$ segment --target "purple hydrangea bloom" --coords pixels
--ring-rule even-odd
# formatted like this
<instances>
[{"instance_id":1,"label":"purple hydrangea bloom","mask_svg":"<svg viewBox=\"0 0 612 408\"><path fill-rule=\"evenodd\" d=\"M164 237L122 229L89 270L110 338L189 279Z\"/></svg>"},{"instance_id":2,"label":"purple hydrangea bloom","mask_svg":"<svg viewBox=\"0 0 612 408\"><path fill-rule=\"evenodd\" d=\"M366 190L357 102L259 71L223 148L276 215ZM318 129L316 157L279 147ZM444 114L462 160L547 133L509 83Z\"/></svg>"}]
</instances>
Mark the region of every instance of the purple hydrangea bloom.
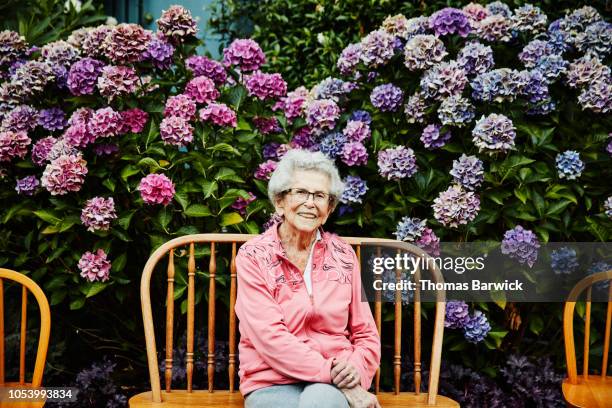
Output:
<instances>
[{"instance_id":1,"label":"purple hydrangea bloom","mask_svg":"<svg viewBox=\"0 0 612 408\"><path fill-rule=\"evenodd\" d=\"M392 112L397 110L402 103L403 97L403 91L398 87L390 83L386 84L380 85L373 89L370 96L370 100L373 106L384 112Z\"/></svg>"},{"instance_id":2,"label":"purple hydrangea bloom","mask_svg":"<svg viewBox=\"0 0 612 408\"><path fill-rule=\"evenodd\" d=\"M398 241L414 242L420 238L426 225L426 220L422 220L418 218L412 218L405 215L398 223L396 227L396 231L393 233Z\"/></svg>"},{"instance_id":3,"label":"purple hydrangea bloom","mask_svg":"<svg viewBox=\"0 0 612 408\"><path fill-rule=\"evenodd\" d=\"M407 102L404 107L404 112L408 123L424 123L425 119L425 112L428 107L427 102L425 98L422 93L418 92L411 96L410 96Z\"/></svg>"},{"instance_id":4,"label":"purple hydrangea bloom","mask_svg":"<svg viewBox=\"0 0 612 408\"><path fill-rule=\"evenodd\" d=\"M170 68L173 62L173 56L175 49L173 45L168 42L161 36L154 36L147 44L143 56L144 59L150 61L157 69L164 70Z\"/></svg>"},{"instance_id":5,"label":"purple hydrangea bloom","mask_svg":"<svg viewBox=\"0 0 612 408\"><path fill-rule=\"evenodd\" d=\"M443 42L436 36L432 35L417 35L408 40L404 48L404 65L410 70L415 70L428 69L441 62L446 55L448 55Z\"/></svg>"},{"instance_id":6,"label":"purple hydrangea bloom","mask_svg":"<svg viewBox=\"0 0 612 408\"><path fill-rule=\"evenodd\" d=\"M471 27L467 15L461 10L455 8L447 7L434 13L429 19L429 27L434 30L436 34L442 36L456 33L465 38L471 32Z\"/></svg>"},{"instance_id":7,"label":"purple hydrangea bloom","mask_svg":"<svg viewBox=\"0 0 612 408\"><path fill-rule=\"evenodd\" d=\"M81 213L81 220L84 226L87 227L87 230L93 232L97 230L109 230L111 221L117 218L115 210L115 204L112 197L107 198L101 197L95 197L86 201L86 204Z\"/></svg>"},{"instance_id":8,"label":"purple hydrangea bloom","mask_svg":"<svg viewBox=\"0 0 612 408\"><path fill-rule=\"evenodd\" d=\"M356 84L351 82L347 82L337 78L327 77L311 89L315 99L331 99L337 102L346 95L356 88Z\"/></svg>"},{"instance_id":9,"label":"purple hydrangea bloom","mask_svg":"<svg viewBox=\"0 0 612 408\"><path fill-rule=\"evenodd\" d=\"M351 44L344 48L336 64L342 75L351 75L356 69L361 59L362 48L360 43L355 44Z\"/></svg>"},{"instance_id":10,"label":"purple hydrangea bloom","mask_svg":"<svg viewBox=\"0 0 612 408\"><path fill-rule=\"evenodd\" d=\"M128 94L135 92L139 83L139 79L134 69L126 66L105 66L97 80L97 85L101 95L107 98L107 100L111 101L116 97Z\"/></svg>"},{"instance_id":11,"label":"purple hydrangea bloom","mask_svg":"<svg viewBox=\"0 0 612 408\"><path fill-rule=\"evenodd\" d=\"M483 162L475 156L468 156L464 154L457 160L453 160L453 166L449 174L453 176L454 181L458 183L468 190L474 190L480 186L484 179L484 171Z\"/></svg>"},{"instance_id":12,"label":"purple hydrangea bloom","mask_svg":"<svg viewBox=\"0 0 612 408\"><path fill-rule=\"evenodd\" d=\"M300 148L308 150L314 151L318 150L318 145L315 138L308 127L303 127L296 132L293 137L290 144L296 148Z\"/></svg>"},{"instance_id":13,"label":"purple hydrangea bloom","mask_svg":"<svg viewBox=\"0 0 612 408\"><path fill-rule=\"evenodd\" d=\"M526 68L533 68L537 65L539 60L543 57L548 55L555 54L553 47L547 41L536 39L528 43L518 55L519 58L523 63Z\"/></svg>"},{"instance_id":14,"label":"purple hydrangea bloom","mask_svg":"<svg viewBox=\"0 0 612 408\"><path fill-rule=\"evenodd\" d=\"M495 1L486 5L485 7L491 15L500 15L507 18L511 17L512 13L512 12L508 5L501 1Z\"/></svg>"},{"instance_id":15,"label":"purple hydrangea bloom","mask_svg":"<svg viewBox=\"0 0 612 408\"><path fill-rule=\"evenodd\" d=\"M520 32L536 33L546 29L547 20L547 16L543 13L541 9L530 4L526 4L514 10L514 14L511 18L512 22L512 28Z\"/></svg>"},{"instance_id":16,"label":"purple hydrangea bloom","mask_svg":"<svg viewBox=\"0 0 612 408\"><path fill-rule=\"evenodd\" d=\"M344 204L356 203L358 204L362 203L362 199L368 189L366 181L357 176L353 176L349 175L343 181L345 185L345 188L341 197L340 202Z\"/></svg>"},{"instance_id":17,"label":"purple hydrangea bloom","mask_svg":"<svg viewBox=\"0 0 612 408\"><path fill-rule=\"evenodd\" d=\"M565 178L569 180L574 180L581 176L583 169L584 171L585 166L584 162L581 160L578 152L572 150L568 150L561 153L557 154L556 159L556 164L559 178Z\"/></svg>"},{"instance_id":18,"label":"purple hydrangea bloom","mask_svg":"<svg viewBox=\"0 0 612 408\"><path fill-rule=\"evenodd\" d=\"M301 116L304 105L309 96L309 92L304 86L300 86L293 91L287 93L286 97L282 98L273 106L273 110L277 110L279 109L283 110L284 114L290 124L293 120Z\"/></svg>"},{"instance_id":19,"label":"purple hydrangea bloom","mask_svg":"<svg viewBox=\"0 0 612 408\"><path fill-rule=\"evenodd\" d=\"M285 96L287 92L287 85L280 74L277 73L271 74L264 73L260 71L257 71L252 74L244 77L246 87L250 96L255 96L261 100L277 98Z\"/></svg>"},{"instance_id":20,"label":"purple hydrangea bloom","mask_svg":"<svg viewBox=\"0 0 612 408\"><path fill-rule=\"evenodd\" d=\"M457 56L457 60L460 65L468 75L477 74L481 74L487 71L494 66L493 50L490 46L486 46L478 42L468 42L459 52Z\"/></svg>"},{"instance_id":21,"label":"purple hydrangea bloom","mask_svg":"<svg viewBox=\"0 0 612 408\"><path fill-rule=\"evenodd\" d=\"M243 71L253 71L258 70L265 61L265 56L261 48L258 43L250 39L235 39L228 47L223 50L223 62L225 66L236 66Z\"/></svg>"},{"instance_id":22,"label":"purple hydrangea bloom","mask_svg":"<svg viewBox=\"0 0 612 408\"><path fill-rule=\"evenodd\" d=\"M268 160L265 162L260 164L255 172L254 177L257 179L266 181L269 180L272 174L277 166L277 162L272 160Z\"/></svg>"},{"instance_id":23,"label":"purple hydrangea bloom","mask_svg":"<svg viewBox=\"0 0 612 408\"><path fill-rule=\"evenodd\" d=\"M93 94L95 86L105 64L101 61L87 57L81 59L72 65L68 73L67 84L68 88L72 94L77 96Z\"/></svg>"},{"instance_id":24,"label":"purple hydrangea bloom","mask_svg":"<svg viewBox=\"0 0 612 408\"><path fill-rule=\"evenodd\" d=\"M467 191L457 184L451 186L446 190L440 193L438 197L434 200L432 207L434 211L434 217L443 225L447 227L455 228L462 224L466 224L474 220L480 209L480 199L473 191Z\"/></svg>"},{"instance_id":25,"label":"purple hydrangea bloom","mask_svg":"<svg viewBox=\"0 0 612 408\"><path fill-rule=\"evenodd\" d=\"M579 94L578 99L579 104L582 106L582 109L589 109L597 113L606 113L612 111L612 81L608 78L606 79L602 79L590 84L590 86L586 88Z\"/></svg>"},{"instance_id":26,"label":"purple hydrangea bloom","mask_svg":"<svg viewBox=\"0 0 612 408\"><path fill-rule=\"evenodd\" d=\"M361 59L365 65L371 68L375 68L385 64L394 56L395 50L395 37L384 30L380 29L371 32L361 40Z\"/></svg>"},{"instance_id":27,"label":"purple hydrangea bloom","mask_svg":"<svg viewBox=\"0 0 612 408\"><path fill-rule=\"evenodd\" d=\"M576 36L575 42L578 49L583 52L594 52L602 57L606 57L612 50L612 23L604 21L598 21L587 26L585 30Z\"/></svg>"},{"instance_id":28,"label":"purple hydrangea bloom","mask_svg":"<svg viewBox=\"0 0 612 408\"><path fill-rule=\"evenodd\" d=\"M65 113L61 109L56 107L45 109L39 111L38 120L38 124L45 129L50 131L63 129L66 125Z\"/></svg>"},{"instance_id":29,"label":"purple hydrangea bloom","mask_svg":"<svg viewBox=\"0 0 612 408\"><path fill-rule=\"evenodd\" d=\"M218 85L225 83L227 78L227 73L223 65L219 62L208 58L204 56L194 55L185 60L185 67L192 72L194 76L205 76L213 80Z\"/></svg>"},{"instance_id":30,"label":"purple hydrangea bloom","mask_svg":"<svg viewBox=\"0 0 612 408\"><path fill-rule=\"evenodd\" d=\"M452 96L443 100L438 109L438 116L443 126L444 125L452 125L458 127L462 127L473 121L475 117L475 109L468 99L457 96Z\"/></svg>"},{"instance_id":31,"label":"purple hydrangea bloom","mask_svg":"<svg viewBox=\"0 0 612 408\"><path fill-rule=\"evenodd\" d=\"M342 151L340 152L339 156L344 163L349 166L363 165L367 164L368 156L367 150L364 145L360 142L351 141L347 141L342 147Z\"/></svg>"},{"instance_id":32,"label":"purple hydrangea bloom","mask_svg":"<svg viewBox=\"0 0 612 408\"><path fill-rule=\"evenodd\" d=\"M6 115L2 121L1 130L8 130L16 132L21 131L29 131L34 130L38 123L38 111L29 105L19 105L13 109Z\"/></svg>"},{"instance_id":33,"label":"purple hydrangea bloom","mask_svg":"<svg viewBox=\"0 0 612 408\"><path fill-rule=\"evenodd\" d=\"M441 63L431 68L422 76L420 83L421 90L426 98L430 98L438 100L455 95L460 95L468 81L466 73L457 61L450 61Z\"/></svg>"},{"instance_id":34,"label":"purple hydrangea bloom","mask_svg":"<svg viewBox=\"0 0 612 408\"><path fill-rule=\"evenodd\" d=\"M371 132L370 128L367 123L357 120L351 120L347 122L346 126L343 131L344 134L347 138L347 140L355 142L363 142L371 137Z\"/></svg>"},{"instance_id":35,"label":"purple hydrangea bloom","mask_svg":"<svg viewBox=\"0 0 612 408\"><path fill-rule=\"evenodd\" d=\"M332 100L315 100L307 104L305 111L306 122L311 128L313 132L319 134L326 129L330 130L334 128L336 121L340 115L340 109L336 103Z\"/></svg>"},{"instance_id":36,"label":"purple hydrangea bloom","mask_svg":"<svg viewBox=\"0 0 612 408\"><path fill-rule=\"evenodd\" d=\"M439 148L445 145L451 137L450 131L448 131L441 133L442 126L435 124L431 124L425 127L420 138L421 141L427 149L434 149Z\"/></svg>"},{"instance_id":37,"label":"purple hydrangea bloom","mask_svg":"<svg viewBox=\"0 0 612 408\"><path fill-rule=\"evenodd\" d=\"M332 159L334 159L340 156L347 141L346 136L339 132L333 132L328 134L322 138L319 144L319 150L327 156Z\"/></svg>"},{"instance_id":38,"label":"purple hydrangea bloom","mask_svg":"<svg viewBox=\"0 0 612 408\"><path fill-rule=\"evenodd\" d=\"M543 72L538 69L524 72L524 76L527 80L524 87L521 90L520 94L525 97L532 105L549 99L550 95L549 94L548 81Z\"/></svg>"},{"instance_id":39,"label":"purple hydrangea bloom","mask_svg":"<svg viewBox=\"0 0 612 408\"><path fill-rule=\"evenodd\" d=\"M611 70L607 65L603 64L597 56L590 54L586 55L569 63L566 79L568 86L575 88L582 88L599 81L604 80L608 82L612 81Z\"/></svg>"},{"instance_id":40,"label":"purple hydrangea bloom","mask_svg":"<svg viewBox=\"0 0 612 408\"><path fill-rule=\"evenodd\" d=\"M426 227L423 230L420 238L416 241L416 245L422 249L431 256L440 256L440 240L433 231L432 229Z\"/></svg>"},{"instance_id":41,"label":"purple hydrangea bloom","mask_svg":"<svg viewBox=\"0 0 612 408\"><path fill-rule=\"evenodd\" d=\"M98 249L96 253L93 253L88 251L83 254L78 263L78 267L81 271L81 276L92 282L97 281L107 281L109 278L111 267L111 262L107 259L107 255L103 249Z\"/></svg>"},{"instance_id":42,"label":"purple hydrangea bloom","mask_svg":"<svg viewBox=\"0 0 612 408\"><path fill-rule=\"evenodd\" d=\"M501 68L477 75L470 84L472 88L472 97L476 100L487 102L493 102L513 101L522 90L526 78L522 77L518 71L507 68Z\"/></svg>"},{"instance_id":43,"label":"purple hydrangea bloom","mask_svg":"<svg viewBox=\"0 0 612 408\"><path fill-rule=\"evenodd\" d=\"M540 244L536 236L532 231L524 229L522 226L518 225L514 228L505 232L501 245L501 252L516 260L522 264L528 264L531 268L536 261L538 254L538 249L540 248Z\"/></svg>"},{"instance_id":44,"label":"purple hydrangea bloom","mask_svg":"<svg viewBox=\"0 0 612 408\"><path fill-rule=\"evenodd\" d=\"M550 54L552 55L547 55L540 58L535 68L536 69L542 72L545 77L550 81L551 81L557 78L562 74L565 74L567 70L568 62L563 59L560 55L554 54Z\"/></svg>"},{"instance_id":45,"label":"purple hydrangea bloom","mask_svg":"<svg viewBox=\"0 0 612 408\"><path fill-rule=\"evenodd\" d=\"M214 81L207 77L203 76L199 76L190 80L185 87L184 94L190 97L198 103L203 104L211 102L215 100L220 96L220 92L216 89Z\"/></svg>"},{"instance_id":46,"label":"purple hydrangea bloom","mask_svg":"<svg viewBox=\"0 0 612 408\"><path fill-rule=\"evenodd\" d=\"M378 160L377 162L379 174L389 180L397 180L412 176L417 172L418 168L416 162L416 157L413 150L404 146L398 146L396 147L378 151Z\"/></svg>"},{"instance_id":47,"label":"purple hydrangea bloom","mask_svg":"<svg viewBox=\"0 0 612 408\"><path fill-rule=\"evenodd\" d=\"M556 103L550 99L548 99L541 102L534 104L530 104L529 109L525 113L528 115L547 115L556 110Z\"/></svg>"},{"instance_id":48,"label":"purple hydrangea bloom","mask_svg":"<svg viewBox=\"0 0 612 408\"><path fill-rule=\"evenodd\" d=\"M491 329L491 327L485 315L480 311L475 311L473 315L469 317L465 324L463 328L463 333L466 340L472 343L476 343L480 342L485 339L487 335Z\"/></svg>"},{"instance_id":49,"label":"purple hydrangea bloom","mask_svg":"<svg viewBox=\"0 0 612 408\"><path fill-rule=\"evenodd\" d=\"M357 110L352 112L349 120L354 121L360 121L370 125L372 120L370 113L364 110Z\"/></svg>"},{"instance_id":50,"label":"purple hydrangea bloom","mask_svg":"<svg viewBox=\"0 0 612 408\"><path fill-rule=\"evenodd\" d=\"M238 210L238 211L244 218L247 214L247 208L249 204L257 199L257 198L253 193L249 191L248 194L249 197L246 199L241 196L237 197L233 204L232 203L231 208Z\"/></svg>"},{"instance_id":51,"label":"purple hydrangea bloom","mask_svg":"<svg viewBox=\"0 0 612 408\"><path fill-rule=\"evenodd\" d=\"M450 300L446 304L446 309L444 327L452 329L459 329L465 327L466 323L470 320L469 313L469 307L465 301Z\"/></svg>"},{"instance_id":52,"label":"purple hydrangea bloom","mask_svg":"<svg viewBox=\"0 0 612 408\"><path fill-rule=\"evenodd\" d=\"M48 155L55 143L56 143L57 139L51 136L49 136L44 138L37 141L33 146L31 156L32 154L32 162L37 165L43 165L47 159Z\"/></svg>"},{"instance_id":53,"label":"purple hydrangea bloom","mask_svg":"<svg viewBox=\"0 0 612 408\"><path fill-rule=\"evenodd\" d=\"M279 133L282 129L276 117L272 117L268 118L264 117L256 117L253 119L253 123L260 132L265 135L273 133Z\"/></svg>"},{"instance_id":54,"label":"purple hydrangea bloom","mask_svg":"<svg viewBox=\"0 0 612 408\"><path fill-rule=\"evenodd\" d=\"M612 218L612 196L609 196L604 203L604 207L605 213L608 218Z\"/></svg>"},{"instance_id":55,"label":"purple hydrangea bloom","mask_svg":"<svg viewBox=\"0 0 612 408\"><path fill-rule=\"evenodd\" d=\"M32 196L40 185L39 180L33 175L31 175L17 180L15 189L17 193L21 195Z\"/></svg>"},{"instance_id":56,"label":"purple hydrangea bloom","mask_svg":"<svg viewBox=\"0 0 612 408\"><path fill-rule=\"evenodd\" d=\"M576 270L579 265L575 249L567 247L563 247L552 251L550 255L551 267L555 274L570 274Z\"/></svg>"},{"instance_id":57,"label":"purple hydrangea bloom","mask_svg":"<svg viewBox=\"0 0 612 408\"><path fill-rule=\"evenodd\" d=\"M274 160L278 160L279 158L277 154L277 149L279 148L280 144L280 143L275 142L271 142L264 145L263 148L262 154L264 159L267 160L271 159Z\"/></svg>"},{"instance_id":58,"label":"purple hydrangea bloom","mask_svg":"<svg viewBox=\"0 0 612 408\"><path fill-rule=\"evenodd\" d=\"M516 135L514 125L510 119L503 115L493 113L486 117L482 116L477 122L472 132L474 145L479 148L479 152L485 152L488 154L493 154L499 152L505 153L514 148Z\"/></svg>"}]
</instances>

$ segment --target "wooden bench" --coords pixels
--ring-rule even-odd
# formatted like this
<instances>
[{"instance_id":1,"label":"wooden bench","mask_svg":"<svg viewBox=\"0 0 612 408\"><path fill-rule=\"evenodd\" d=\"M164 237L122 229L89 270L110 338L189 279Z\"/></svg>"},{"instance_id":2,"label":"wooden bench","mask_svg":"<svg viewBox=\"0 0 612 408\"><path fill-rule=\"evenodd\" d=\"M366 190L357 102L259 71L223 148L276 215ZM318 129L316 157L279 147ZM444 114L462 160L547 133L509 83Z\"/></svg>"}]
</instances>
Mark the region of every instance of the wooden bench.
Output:
<instances>
[{"instance_id":1,"label":"wooden bench","mask_svg":"<svg viewBox=\"0 0 612 408\"><path fill-rule=\"evenodd\" d=\"M150 256L144 268L141 280L141 298L151 390L132 397L129 401L130 407L184 407L195 406L218 407L242 407L244 402L235 382L237 366L236 352L237 338L236 316L234 312L237 289L235 258L240 245L256 235L238 234L195 234L176 238L162 245ZM421 393L421 304L419 293L415 292L414 303L414 392L400 392L402 320L401 292L397 291L393 320L395 324L394 338L393 378L394 392L380 392L380 367L372 384L382 406L386 408L416 406L459 407L458 403L437 393L440 369L445 311L445 294L442 290L437 295L428 388L428 393ZM228 362L229 390L214 390L213 382L215 371L215 303L217 270L216 251L220 244L231 245L229 325L229 357ZM195 255L195 244L210 245L208 311L208 347L207 370L208 390L193 390L194 354L194 324L196 263ZM188 259L186 372L187 390L172 389L174 302L175 255L177 248L188 246ZM150 293L152 272L159 262L167 257L167 273L166 325L165 336L166 348L165 363L165 389L161 388ZM389 239L347 237L343 239L353 246L360 261L362 247L375 244L380 251L380 245L397 251L406 251L419 257L427 255L419 248L404 242ZM382 306L379 292L374 303L374 317L382 341L385 337L381 331L381 316ZM441 273L436 269L432 272L434 281L442 282Z\"/></svg>"},{"instance_id":2,"label":"wooden bench","mask_svg":"<svg viewBox=\"0 0 612 408\"><path fill-rule=\"evenodd\" d=\"M568 376L563 382L562 387L563 395L569 406L589 408L602 408L612 406L612 377L607 375L608 363L608 357L610 346L610 332L612 320L612 271L597 273L582 279L572 290L565 305L563 319L565 348ZM589 375L589 368L591 311L592 287L596 282L608 281L608 297L603 350L601 371L600 375ZM575 305L579 297L586 289L586 299L585 322L583 350L583 373L579 377L577 369L573 324Z\"/></svg>"},{"instance_id":3,"label":"wooden bench","mask_svg":"<svg viewBox=\"0 0 612 408\"><path fill-rule=\"evenodd\" d=\"M0 387L17 388L34 388L41 387L45 365L50 333L50 309L48 301L42 289L29 277L21 273L12 270L0 268ZM21 285L21 303L19 373L18 381L8 381L5 377L5 352L4 289L4 281L13 282ZM31 382L26 382L25 376L27 314L28 296L29 291L33 294L38 304L40 312L40 330L34 370ZM31 408L44 407L45 401L32 401L30 402L0 402L0 407Z\"/></svg>"}]
</instances>

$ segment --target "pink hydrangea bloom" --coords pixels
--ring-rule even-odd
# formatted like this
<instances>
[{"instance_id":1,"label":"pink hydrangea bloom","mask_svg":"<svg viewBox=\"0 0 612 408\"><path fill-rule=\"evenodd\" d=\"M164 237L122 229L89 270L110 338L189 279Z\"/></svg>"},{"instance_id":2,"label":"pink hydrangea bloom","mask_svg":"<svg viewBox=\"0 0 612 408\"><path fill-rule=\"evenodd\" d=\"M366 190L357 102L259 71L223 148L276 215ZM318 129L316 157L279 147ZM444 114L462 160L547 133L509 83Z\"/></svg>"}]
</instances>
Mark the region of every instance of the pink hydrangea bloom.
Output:
<instances>
[{"instance_id":1,"label":"pink hydrangea bloom","mask_svg":"<svg viewBox=\"0 0 612 408\"><path fill-rule=\"evenodd\" d=\"M103 197L95 197L87 201L85 206L82 210L80 218L84 226L86 226L88 230L92 232L98 230L108 230L110 227L110 223L112 220L117 218L115 210L115 206L113 198L111 197L107 199Z\"/></svg>"},{"instance_id":2,"label":"pink hydrangea bloom","mask_svg":"<svg viewBox=\"0 0 612 408\"><path fill-rule=\"evenodd\" d=\"M362 121L356 120L352 120L347 123L345 128L343 131L344 135L346 136L348 141L361 142L365 140L370 138L371 134L370 128L368 124Z\"/></svg>"},{"instance_id":3,"label":"pink hydrangea bloom","mask_svg":"<svg viewBox=\"0 0 612 408\"><path fill-rule=\"evenodd\" d=\"M171 116L163 119L159 127L161 137L165 144L169 144L179 146L184 146L193 141L193 127L186 119L178 116Z\"/></svg>"},{"instance_id":4,"label":"pink hydrangea bloom","mask_svg":"<svg viewBox=\"0 0 612 408\"><path fill-rule=\"evenodd\" d=\"M40 165L44 164L47 159L47 157L53 146L56 143L57 139L51 136L49 136L44 138L37 141L33 146L31 155L33 164Z\"/></svg>"},{"instance_id":5,"label":"pink hydrangea bloom","mask_svg":"<svg viewBox=\"0 0 612 408\"><path fill-rule=\"evenodd\" d=\"M7 161L11 161L14 157L24 158L28 151L28 147L31 143L31 140L25 131L16 131L16 132L8 130L9 131L0 132L0 162Z\"/></svg>"},{"instance_id":6,"label":"pink hydrangea bloom","mask_svg":"<svg viewBox=\"0 0 612 408\"><path fill-rule=\"evenodd\" d=\"M143 201L147 204L162 204L165 206L171 202L175 193L175 186L169 178L163 174L149 174L142 179L138 187Z\"/></svg>"},{"instance_id":7,"label":"pink hydrangea bloom","mask_svg":"<svg viewBox=\"0 0 612 408\"><path fill-rule=\"evenodd\" d=\"M349 166L361 165L365 165L368 159L368 155L367 151L365 147L362 143L358 142L346 142L343 147L340 156L343 162Z\"/></svg>"},{"instance_id":8,"label":"pink hydrangea bloom","mask_svg":"<svg viewBox=\"0 0 612 408\"><path fill-rule=\"evenodd\" d=\"M255 178L260 180L264 180L266 181L270 179L271 175L276 168L278 163L272 160L268 160L265 162L260 164L257 169L254 175Z\"/></svg>"},{"instance_id":9,"label":"pink hydrangea bloom","mask_svg":"<svg viewBox=\"0 0 612 408\"><path fill-rule=\"evenodd\" d=\"M81 122L77 122L67 128L63 135L63 139L71 146L79 148L83 148L92 143L96 140L96 137L91 133L87 124Z\"/></svg>"},{"instance_id":10,"label":"pink hydrangea bloom","mask_svg":"<svg viewBox=\"0 0 612 408\"><path fill-rule=\"evenodd\" d=\"M77 123L82 123L87 125L91 119L94 113L93 109L85 107L79 108L74 111L70 117L68 121L68 125L73 125Z\"/></svg>"},{"instance_id":11,"label":"pink hydrangea bloom","mask_svg":"<svg viewBox=\"0 0 612 408\"><path fill-rule=\"evenodd\" d=\"M279 132L281 129L277 118L273 117L268 118L264 117L255 117L253 120L254 125L262 134L267 135L267 134Z\"/></svg>"},{"instance_id":12,"label":"pink hydrangea bloom","mask_svg":"<svg viewBox=\"0 0 612 408\"><path fill-rule=\"evenodd\" d=\"M80 275L91 282L98 281L107 281L109 278L111 267L111 262L107 259L107 255L103 249L99 249L94 253L88 251L83 254L78 263L78 267L81 271Z\"/></svg>"},{"instance_id":13,"label":"pink hydrangea bloom","mask_svg":"<svg viewBox=\"0 0 612 408\"><path fill-rule=\"evenodd\" d=\"M199 103L208 103L213 101L217 99L220 95L219 91L215 87L214 81L207 77L203 76L199 76L194 78L188 82L185 88L185 94L190 97L194 100Z\"/></svg>"},{"instance_id":14,"label":"pink hydrangea bloom","mask_svg":"<svg viewBox=\"0 0 612 408\"><path fill-rule=\"evenodd\" d=\"M183 94L173 96L169 97L166 102L164 112L163 111L164 116L178 116L183 118L187 120L191 120L194 118L196 111L196 103L190 96Z\"/></svg>"},{"instance_id":15,"label":"pink hydrangea bloom","mask_svg":"<svg viewBox=\"0 0 612 408\"><path fill-rule=\"evenodd\" d=\"M84 182L88 170L86 166L87 163L80 154L77 155L63 155L54 160L46 166L41 180L42 186L48 190L53 195L64 195L70 192L75 192L80 190Z\"/></svg>"},{"instance_id":16,"label":"pink hydrangea bloom","mask_svg":"<svg viewBox=\"0 0 612 408\"><path fill-rule=\"evenodd\" d=\"M133 108L120 112L121 117L120 130L119 132L122 134L129 132L137 134L142 132L147 122L149 117L148 113L138 108Z\"/></svg>"},{"instance_id":17,"label":"pink hydrangea bloom","mask_svg":"<svg viewBox=\"0 0 612 408\"><path fill-rule=\"evenodd\" d=\"M250 39L235 39L228 47L223 50L224 57L223 62L225 66L229 66L233 65L238 67L243 71L254 71L260 68L261 65L265 63L265 56L261 48L258 43Z\"/></svg>"},{"instance_id":18,"label":"pink hydrangea bloom","mask_svg":"<svg viewBox=\"0 0 612 408\"><path fill-rule=\"evenodd\" d=\"M271 74L264 73L260 71L257 71L252 74L245 76L245 85L250 96L255 96L259 99L262 100L281 97L286 95L287 89L287 85L280 74L277 73Z\"/></svg>"},{"instance_id":19,"label":"pink hydrangea bloom","mask_svg":"<svg viewBox=\"0 0 612 408\"><path fill-rule=\"evenodd\" d=\"M237 120L236 113L230 108L226 105L222 103L211 103L204 108L200 110L199 115L201 120L205 122L209 121L217 125L222 126L226 126L237 127Z\"/></svg>"},{"instance_id":20,"label":"pink hydrangea bloom","mask_svg":"<svg viewBox=\"0 0 612 408\"><path fill-rule=\"evenodd\" d=\"M121 127L121 123L122 119L121 115L110 107L105 107L95 111L89 122L89 129L94 139L100 138L100 137L104 138L118 135Z\"/></svg>"},{"instance_id":21,"label":"pink hydrangea bloom","mask_svg":"<svg viewBox=\"0 0 612 408\"><path fill-rule=\"evenodd\" d=\"M108 99L109 101L114 99L115 97L128 94L135 92L139 81L135 71L133 68L124 66L107 66L102 69L102 74L98 77L97 84L100 94Z\"/></svg>"},{"instance_id":22,"label":"pink hydrangea bloom","mask_svg":"<svg viewBox=\"0 0 612 408\"><path fill-rule=\"evenodd\" d=\"M278 101L273 107L273 111L274 110L282 109L285 115L285 116L290 123L295 119L302 115L303 108L306 101L309 93L307 89L303 86L302 86L288 93L287 92L287 96Z\"/></svg>"}]
</instances>

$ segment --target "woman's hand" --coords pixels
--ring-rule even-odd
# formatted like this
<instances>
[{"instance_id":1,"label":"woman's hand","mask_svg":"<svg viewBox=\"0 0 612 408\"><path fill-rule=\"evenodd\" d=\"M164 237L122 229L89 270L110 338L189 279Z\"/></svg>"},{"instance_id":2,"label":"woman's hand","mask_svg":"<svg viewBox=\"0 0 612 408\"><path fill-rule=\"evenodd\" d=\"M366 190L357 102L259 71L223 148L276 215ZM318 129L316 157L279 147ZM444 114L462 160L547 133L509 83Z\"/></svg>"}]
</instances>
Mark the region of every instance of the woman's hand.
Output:
<instances>
[{"instance_id":1,"label":"woman's hand","mask_svg":"<svg viewBox=\"0 0 612 408\"><path fill-rule=\"evenodd\" d=\"M358 386L348 389L341 389L348 401L350 408L382 408L378 401L375 395L368 392L360 386Z\"/></svg>"},{"instance_id":2,"label":"woman's hand","mask_svg":"<svg viewBox=\"0 0 612 408\"><path fill-rule=\"evenodd\" d=\"M334 359L332 366L331 375L332 381L339 389L346 388L352 388L360 384L360 376L358 370L351 364L345 361Z\"/></svg>"}]
</instances>

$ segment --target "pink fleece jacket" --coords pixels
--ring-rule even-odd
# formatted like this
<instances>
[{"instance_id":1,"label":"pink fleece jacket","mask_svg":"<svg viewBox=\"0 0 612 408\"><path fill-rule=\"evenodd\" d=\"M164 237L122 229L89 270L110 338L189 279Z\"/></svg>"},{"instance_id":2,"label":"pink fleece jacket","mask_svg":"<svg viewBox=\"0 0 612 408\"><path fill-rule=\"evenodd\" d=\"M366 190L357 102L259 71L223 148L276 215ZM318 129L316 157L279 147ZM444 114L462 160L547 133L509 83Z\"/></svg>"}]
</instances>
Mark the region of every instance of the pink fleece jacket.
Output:
<instances>
[{"instance_id":1,"label":"pink fleece jacket","mask_svg":"<svg viewBox=\"0 0 612 408\"><path fill-rule=\"evenodd\" d=\"M302 381L311 382L331 383L331 365L334 358L350 362L360 372L361 386L368 390L380 362L380 338L368 303L361 301L361 279L358 259L352 247L335 234L320 230L322 239L314 244L312 259L312 296L309 295L300 270L288 260L280 241L276 224L264 233L250 240L241 246L236 257L237 277L237 297L235 309L239 322L240 338L239 349L239 363L240 390L243 395L260 388L277 384L288 384Z\"/></svg>"}]
</instances>

